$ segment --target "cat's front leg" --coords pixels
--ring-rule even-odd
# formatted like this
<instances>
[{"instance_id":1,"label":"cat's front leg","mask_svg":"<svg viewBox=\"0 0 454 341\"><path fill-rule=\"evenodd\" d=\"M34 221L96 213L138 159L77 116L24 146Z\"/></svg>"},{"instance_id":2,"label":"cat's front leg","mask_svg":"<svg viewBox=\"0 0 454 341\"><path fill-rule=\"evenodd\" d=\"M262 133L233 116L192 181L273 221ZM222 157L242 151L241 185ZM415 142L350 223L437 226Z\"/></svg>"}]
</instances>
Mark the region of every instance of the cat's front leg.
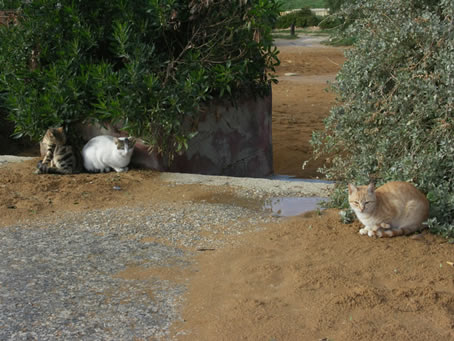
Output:
<instances>
[{"instance_id":1,"label":"cat's front leg","mask_svg":"<svg viewBox=\"0 0 454 341\"><path fill-rule=\"evenodd\" d=\"M359 230L359 234L362 235L368 234L368 230L369 231L367 226Z\"/></svg>"},{"instance_id":2,"label":"cat's front leg","mask_svg":"<svg viewBox=\"0 0 454 341\"><path fill-rule=\"evenodd\" d=\"M377 229L373 226L366 226L358 231L362 235L366 235L366 234L370 236L371 236L371 232L373 236L374 232Z\"/></svg>"},{"instance_id":3,"label":"cat's front leg","mask_svg":"<svg viewBox=\"0 0 454 341\"><path fill-rule=\"evenodd\" d=\"M366 234L370 237L374 236L376 235L376 231L380 228L378 225L373 225L375 226L365 226L364 228L360 229L359 233L362 235L366 235Z\"/></svg>"},{"instance_id":4,"label":"cat's front leg","mask_svg":"<svg viewBox=\"0 0 454 341\"><path fill-rule=\"evenodd\" d=\"M37 167L34 173L35 174L41 174L41 169L43 162L40 160L37 165Z\"/></svg>"},{"instance_id":5,"label":"cat's front leg","mask_svg":"<svg viewBox=\"0 0 454 341\"><path fill-rule=\"evenodd\" d=\"M48 170L50 167L50 165L41 161L39 161L37 165L37 170L36 168L35 174L44 174L49 173Z\"/></svg>"},{"instance_id":6,"label":"cat's front leg","mask_svg":"<svg viewBox=\"0 0 454 341\"><path fill-rule=\"evenodd\" d=\"M369 237L378 236L380 236L381 235L377 232L380 231L383 229L387 229L391 227L392 226L386 223L382 222L382 223L375 225L369 228L368 232L367 233Z\"/></svg>"},{"instance_id":7,"label":"cat's front leg","mask_svg":"<svg viewBox=\"0 0 454 341\"><path fill-rule=\"evenodd\" d=\"M369 237L378 236L380 235L377 232L377 231L391 228L391 225L387 223L382 222L382 223L369 227L364 228L366 229L362 229L363 230L368 229L362 233L361 233L361 229L360 231L361 234L367 234Z\"/></svg>"},{"instance_id":8,"label":"cat's front leg","mask_svg":"<svg viewBox=\"0 0 454 341\"><path fill-rule=\"evenodd\" d=\"M375 227L373 231L369 231L368 235L370 237L374 236L382 238L384 234L384 231L390 229L392 226L390 224L382 222L383 223L381 223Z\"/></svg>"},{"instance_id":9,"label":"cat's front leg","mask_svg":"<svg viewBox=\"0 0 454 341\"><path fill-rule=\"evenodd\" d=\"M367 234L368 234L369 238L370 237L376 236L376 231L378 230L369 230Z\"/></svg>"}]
</instances>

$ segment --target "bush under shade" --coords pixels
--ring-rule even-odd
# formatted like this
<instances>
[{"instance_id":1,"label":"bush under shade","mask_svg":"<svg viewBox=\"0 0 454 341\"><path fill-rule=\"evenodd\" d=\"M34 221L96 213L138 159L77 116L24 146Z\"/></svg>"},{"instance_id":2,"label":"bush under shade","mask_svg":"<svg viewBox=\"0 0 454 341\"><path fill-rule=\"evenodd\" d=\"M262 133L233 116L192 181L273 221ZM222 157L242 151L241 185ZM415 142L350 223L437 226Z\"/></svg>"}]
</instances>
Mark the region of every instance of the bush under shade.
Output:
<instances>
[{"instance_id":1,"label":"bush under shade","mask_svg":"<svg viewBox=\"0 0 454 341\"><path fill-rule=\"evenodd\" d=\"M272 45L271 28L278 14L278 7L274 0L268 1L232 0L227 1L145 0L130 1L116 0L107 1L36 0L13 3L21 4L17 11L17 23L0 26L0 103L15 123L17 132L38 139L49 126L66 126L85 121L120 123L127 132L142 139L166 155L184 149L193 132L184 128L191 121L195 129L201 105L213 99L226 98L232 99L245 93L249 96L262 96L269 93L273 68L278 62L276 49Z\"/></svg>"},{"instance_id":2,"label":"bush under shade","mask_svg":"<svg viewBox=\"0 0 454 341\"><path fill-rule=\"evenodd\" d=\"M346 182L366 184L372 176L380 184L393 180L410 181L426 193L431 205L431 216L429 226L431 231L454 238L454 8L451 1L411 1L363 0L357 1L343 15L357 18L349 29L351 34L358 37L354 47L346 51L347 60L338 75L334 88L340 102L331 112L325 123L325 131L314 133L312 140L317 155L328 155L330 162L322 171L330 179L340 180L340 185L333 195L333 204L347 208Z\"/></svg>"}]
</instances>

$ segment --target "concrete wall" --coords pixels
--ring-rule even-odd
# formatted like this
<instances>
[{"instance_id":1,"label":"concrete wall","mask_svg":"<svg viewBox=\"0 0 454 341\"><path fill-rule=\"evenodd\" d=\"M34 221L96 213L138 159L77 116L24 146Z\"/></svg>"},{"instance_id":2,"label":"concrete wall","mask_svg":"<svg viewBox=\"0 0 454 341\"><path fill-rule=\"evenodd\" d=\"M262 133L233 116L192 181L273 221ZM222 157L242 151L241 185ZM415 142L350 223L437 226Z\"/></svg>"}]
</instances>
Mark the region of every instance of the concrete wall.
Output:
<instances>
[{"instance_id":1,"label":"concrete wall","mask_svg":"<svg viewBox=\"0 0 454 341\"><path fill-rule=\"evenodd\" d=\"M327 8L310 8L311 11L317 16L323 17L329 15L329 9ZM291 13L300 11L302 9L292 9L294 10L290 10L281 12L280 13L281 16L286 15Z\"/></svg>"},{"instance_id":2,"label":"concrete wall","mask_svg":"<svg viewBox=\"0 0 454 341\"><path fill-rule=\"evenodd\" d=\"M272 155L272 132L271 128L272 112L272 102L271 95L265 98L239 100L236 107L228 102L213 103L205 108L199 122L198 133L194 138L189 141L189 148L183 155L176 155L170 166L155 152L149 153L147 145L137 142L131 162L133 166L164 171L218 175L257 177L264 177L273 174ZM97 135L105 134L117 136L124 135L119 130L112 127L105 129L98 126L83 126L81 130L85 140Z\"/></svg>"}]
</instances>

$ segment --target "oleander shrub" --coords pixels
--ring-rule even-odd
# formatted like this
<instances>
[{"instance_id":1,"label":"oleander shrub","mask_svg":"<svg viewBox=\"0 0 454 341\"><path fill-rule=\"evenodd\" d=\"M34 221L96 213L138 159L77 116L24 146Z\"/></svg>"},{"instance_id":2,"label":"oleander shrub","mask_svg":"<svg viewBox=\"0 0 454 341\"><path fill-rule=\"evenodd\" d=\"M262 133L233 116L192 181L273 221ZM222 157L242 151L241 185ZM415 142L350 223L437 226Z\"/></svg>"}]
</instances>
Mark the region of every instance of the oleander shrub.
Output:
<instances>
[{"instance_id":1,"label":"oleander shrub","mask_svg":"<svg viewBox=\"0 0 454 341\"><path fill-rule=\"evenodd\" d=\"M293 23L297 27L302 27L317 26L320 20L309 8L303 8L303 9L280 16L276 21L275 28L279 28L281 29L290 27Z\"/></svg>"},{"instance_id":2,"label":"oleander shrub","mask_svg":"<svg viewBox=\"0 0 454 341\"><path fill-rule=\"evenodd\" d=\"M348 207L345 185L349 182L365 185L372 177L380 184L393 180L409 181L426 193L431 205L431 215L428 224L432 231L447 237L454 237L454 24L454 7L451 0L434 1L420 0L403 1L371 0L359 0L349 7L346 13L356 18L348 30L358 38L353 47L346 51L347 60L338 74L333 88L336 93L339 104L333 108L325 122L325 130L313 134L312 142L317 156L325 155L330 160L322 171L328 179L338 180L340 184L332 195L334 206Z\"/></svg>"},{"instance_id":3,"label":"oleander shrub","mask_svg":"<svg viewBox=\"0 0 454 341\"><path fill-rule=\"evenodd\" d=\"M142 138L150 147L170 156L186 147L188 139L196 133L196 124L201 105L216 98L233 100L241 95L262 96L269 94L274 68L278 62L276 49L272 44L271 29L278 15L278 6L275 1L233 0L191 0L138 0L134 1L114 0L109 1L93 0L34 0L30 1L8 1L16 5L17 23L0 26L0 86L1 100L11 120L15 122L16 133L39 139L49 126L71 125L81 122L118 123L130 134ZM194 127L195 131L188 130L188 126ZM6 2L0 3L6 9Z\"/></svg>"}]
</instances>

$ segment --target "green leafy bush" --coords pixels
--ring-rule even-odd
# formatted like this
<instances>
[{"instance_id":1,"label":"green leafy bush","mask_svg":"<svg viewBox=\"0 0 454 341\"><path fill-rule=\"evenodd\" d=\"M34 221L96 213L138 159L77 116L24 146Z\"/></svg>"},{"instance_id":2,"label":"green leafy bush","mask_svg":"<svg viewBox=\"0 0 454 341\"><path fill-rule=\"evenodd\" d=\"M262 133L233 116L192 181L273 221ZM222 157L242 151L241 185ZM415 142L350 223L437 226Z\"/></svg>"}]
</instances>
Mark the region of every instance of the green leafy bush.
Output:
<instances>
[{"instance_id":1,"label":"green leafy bush","mask_svg":"<svg viewBox=\"0 0 454 341\"><path fill-rule=\"evenodd\" d=\"M454 237L454 24L454 8L451 1L415 1L360 0L348 9L348 14L357 18L349 29L357 38L354 47L346 51L347 60L338 75L333 87L338 96L339 105L333 108L325 123L325 131L314 133L312 140L317 155L328 155L330 163L322 170L329 179L340 180L340 185L333 195L333 203L340 207L348 207L345 183L366 184L372 176L380 184L393 180L410 181L426 193L431 205L431 217L428 224L432 231L447 236Z\"/></svg>"},{"instance_id":2,"label":"green leafy bush","mask_svg":"<svg viewBox=\"0 0 454 341\"><path fill-rule=\"evenodd\" d=\"M303 9L284 15L280 16L276 22L275 27L278 28L288 28L293 24L297 27L302 27L317 26L320 20L315 14L313 14L309 8L303 8Z\"/></svg>"},{"instance_id":3,"label":"green leafy bush","mask_svg":"<svg viewBox=\"0 0 454 341\"><path fill-rule=\"evenodd\" d=\"M17 10L18 23L0 27L0 91L3 103L16 126L16 132L38 139L49 126L70 125L84 121L119 123L130 134L142 138L151 146L169 155L184 148L192 132L184 128L188 122L196 121L202 104L215 98L233 98L242 94L262 96L269 92L273 68L278 62L276 49L272 45L271 28L278 14L278 7L274 1L231 0L227 1L143 0L132 1L118 0L107 1L35 0L24 2Z\"/></svg>"}]
</instances>

